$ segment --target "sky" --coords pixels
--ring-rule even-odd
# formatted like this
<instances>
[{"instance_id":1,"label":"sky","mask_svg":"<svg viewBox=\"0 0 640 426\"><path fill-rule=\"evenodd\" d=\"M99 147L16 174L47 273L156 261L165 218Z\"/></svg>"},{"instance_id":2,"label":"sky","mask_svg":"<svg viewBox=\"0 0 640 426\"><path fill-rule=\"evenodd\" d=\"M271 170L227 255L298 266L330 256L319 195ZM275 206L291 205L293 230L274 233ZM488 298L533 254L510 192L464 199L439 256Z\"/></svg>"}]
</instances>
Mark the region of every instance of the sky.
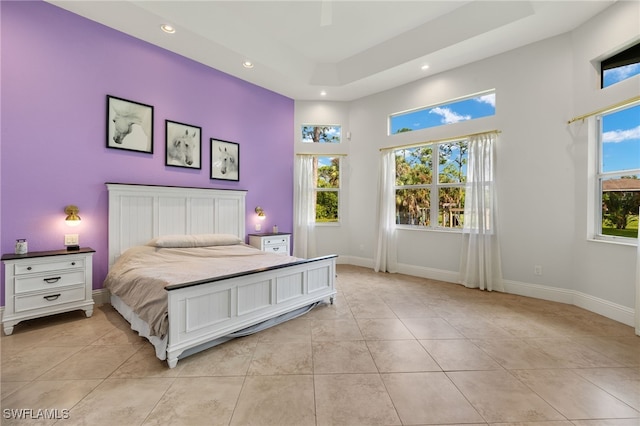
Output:
<instances>
[{"instance_id":1,"label":"sky","mask_svg":"<svg viewBox=\"0 0 640 426\"><path fill-rule=\"evenodd\" d=\"M602 117L602 130L603 134L602 155L603 162L602 167L602 172L608 172L633 169L640 169L640 102L636 106L608 114Z\"/></svg>"},{"instance_id":2,"label":"sky","mask_svg":"<svg viewBox=\"0 0 640 426\"><path fill-rule=\"evenodd\" d=\"M398 130L406 128L413 130L423 129L488 116L495 115L495 92L438 106L425 108L411 112L398 114L391 117L390 124L390 134L396 134Z\"/></svg>"}]
</instances>

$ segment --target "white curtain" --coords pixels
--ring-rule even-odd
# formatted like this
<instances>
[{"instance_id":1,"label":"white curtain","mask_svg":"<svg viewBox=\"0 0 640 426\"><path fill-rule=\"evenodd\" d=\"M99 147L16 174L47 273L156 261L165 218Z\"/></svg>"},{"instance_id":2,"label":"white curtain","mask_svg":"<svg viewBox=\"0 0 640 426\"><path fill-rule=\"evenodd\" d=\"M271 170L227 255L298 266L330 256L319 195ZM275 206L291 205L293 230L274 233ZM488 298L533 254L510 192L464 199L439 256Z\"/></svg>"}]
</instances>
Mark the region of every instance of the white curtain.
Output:
<instances>
[{"instance_id":1,"label":"white curtain","mask_svg":"<svg viewBox=\"0 0 640 426\"><path fill-rule=\"evenodd\" d=\"M499 243L496 225L497 221L497 201L495 183L495 149L496 133L488 133L471 137L469 141L468 167L465 200L460 271L460 282L468 287L491 291L503 291Z\"/></svg>"},{"instance_id":2,"label":"white curtain","mask_svg":"<svg viewBox=\"0 0 640 426\"><path fill-rule=\"evenodd\" d=\"M375 257L375 266L374 270L377 272L397 272L397 260L395 218L395 155L392 150L388 150L381 153L379 169L377 215L376 219L378 232Z\"/></svg>"},{"instance_id":3,"label":"white curtain","mask_svg":"<svg viewBox=\"0 0 640 426\"><path fill-rule=\"evenodd\" d=\"M302 258L310 258L315 257L316 250L314 230L315 226L315 218L314 191L315 187L314 176L314 156L310 155L297 155L294 170L294 224L293 255Z\"/></svg>"}]
</instances>

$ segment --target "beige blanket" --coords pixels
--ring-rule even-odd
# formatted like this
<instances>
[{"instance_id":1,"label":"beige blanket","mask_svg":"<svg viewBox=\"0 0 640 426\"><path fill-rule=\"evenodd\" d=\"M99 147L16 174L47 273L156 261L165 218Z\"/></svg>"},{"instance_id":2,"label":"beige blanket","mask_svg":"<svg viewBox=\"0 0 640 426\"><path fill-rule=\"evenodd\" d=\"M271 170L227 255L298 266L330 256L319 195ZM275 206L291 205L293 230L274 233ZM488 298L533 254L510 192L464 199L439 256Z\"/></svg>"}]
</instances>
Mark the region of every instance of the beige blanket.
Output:
<instances>
[{"instance_id":1,"label":"beige blanket","mask_svg":"<svg viewBox=\"0 0 640 426\"><path fill-rule=\"evenodd\" d=\"M159 248L148 246L139 246L131 248L121 255L110 270L103 286L119 297L143 320L149 324L152 335L163 337L168 330L168 307L166 286L202 280L272 266L285 264L301 260L294 257L267 253L245 244L191 248Z\"/></svg>"}]
</instances>

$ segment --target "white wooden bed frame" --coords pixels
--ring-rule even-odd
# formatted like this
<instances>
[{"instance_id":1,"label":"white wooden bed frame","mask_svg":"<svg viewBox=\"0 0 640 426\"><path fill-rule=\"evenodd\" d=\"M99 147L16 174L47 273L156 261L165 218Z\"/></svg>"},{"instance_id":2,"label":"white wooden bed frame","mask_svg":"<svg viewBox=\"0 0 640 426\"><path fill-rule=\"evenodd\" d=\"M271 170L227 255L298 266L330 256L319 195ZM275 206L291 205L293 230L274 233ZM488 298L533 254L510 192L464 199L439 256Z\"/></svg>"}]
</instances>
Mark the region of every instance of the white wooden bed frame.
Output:
<instances>
[{"instance_id":1,"label":"white wooden bed frame","mask_svg":"<svg viewBox=\"0 0 640 426\"><path fill-rule=\"evenodd\" d=\"M265 268L194 283L167 286L169 323L165 357L170 368L175 367L179 358L206 348L229 334L328 298L332 302L335 295L336 254L269 268ZM153 238L163 235L217 233L235 234L245 241L245 191L107 183L109 195L109 268L127 248L144 244Z\"/></svg>"}]
</instances>

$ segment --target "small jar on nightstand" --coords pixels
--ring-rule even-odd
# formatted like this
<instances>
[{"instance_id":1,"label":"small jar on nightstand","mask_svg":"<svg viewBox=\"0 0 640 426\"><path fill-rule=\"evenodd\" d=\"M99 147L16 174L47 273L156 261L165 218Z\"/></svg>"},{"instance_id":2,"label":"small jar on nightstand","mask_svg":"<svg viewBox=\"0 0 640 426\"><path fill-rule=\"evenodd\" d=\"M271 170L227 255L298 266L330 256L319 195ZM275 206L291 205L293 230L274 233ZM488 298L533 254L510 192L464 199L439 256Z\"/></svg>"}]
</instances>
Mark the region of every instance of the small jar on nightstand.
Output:
<instances>
[{"instance_id":1,"label":"small jar on nightstand","mask_svg":"<svg viewBox=\"0 0 640 426\"><path fill-rule=\"evenodd\" d=\"M24 320L80 309L84 310L87 317L92 316L94 303L92 296L92 260L95 250L87 247L74 251L61 250L33 252L22 254L3 254L1 259L5 266L5 308L2 318L3 329L6 335L12 334L15 325Z\"/></svg>"}]
</instances>

